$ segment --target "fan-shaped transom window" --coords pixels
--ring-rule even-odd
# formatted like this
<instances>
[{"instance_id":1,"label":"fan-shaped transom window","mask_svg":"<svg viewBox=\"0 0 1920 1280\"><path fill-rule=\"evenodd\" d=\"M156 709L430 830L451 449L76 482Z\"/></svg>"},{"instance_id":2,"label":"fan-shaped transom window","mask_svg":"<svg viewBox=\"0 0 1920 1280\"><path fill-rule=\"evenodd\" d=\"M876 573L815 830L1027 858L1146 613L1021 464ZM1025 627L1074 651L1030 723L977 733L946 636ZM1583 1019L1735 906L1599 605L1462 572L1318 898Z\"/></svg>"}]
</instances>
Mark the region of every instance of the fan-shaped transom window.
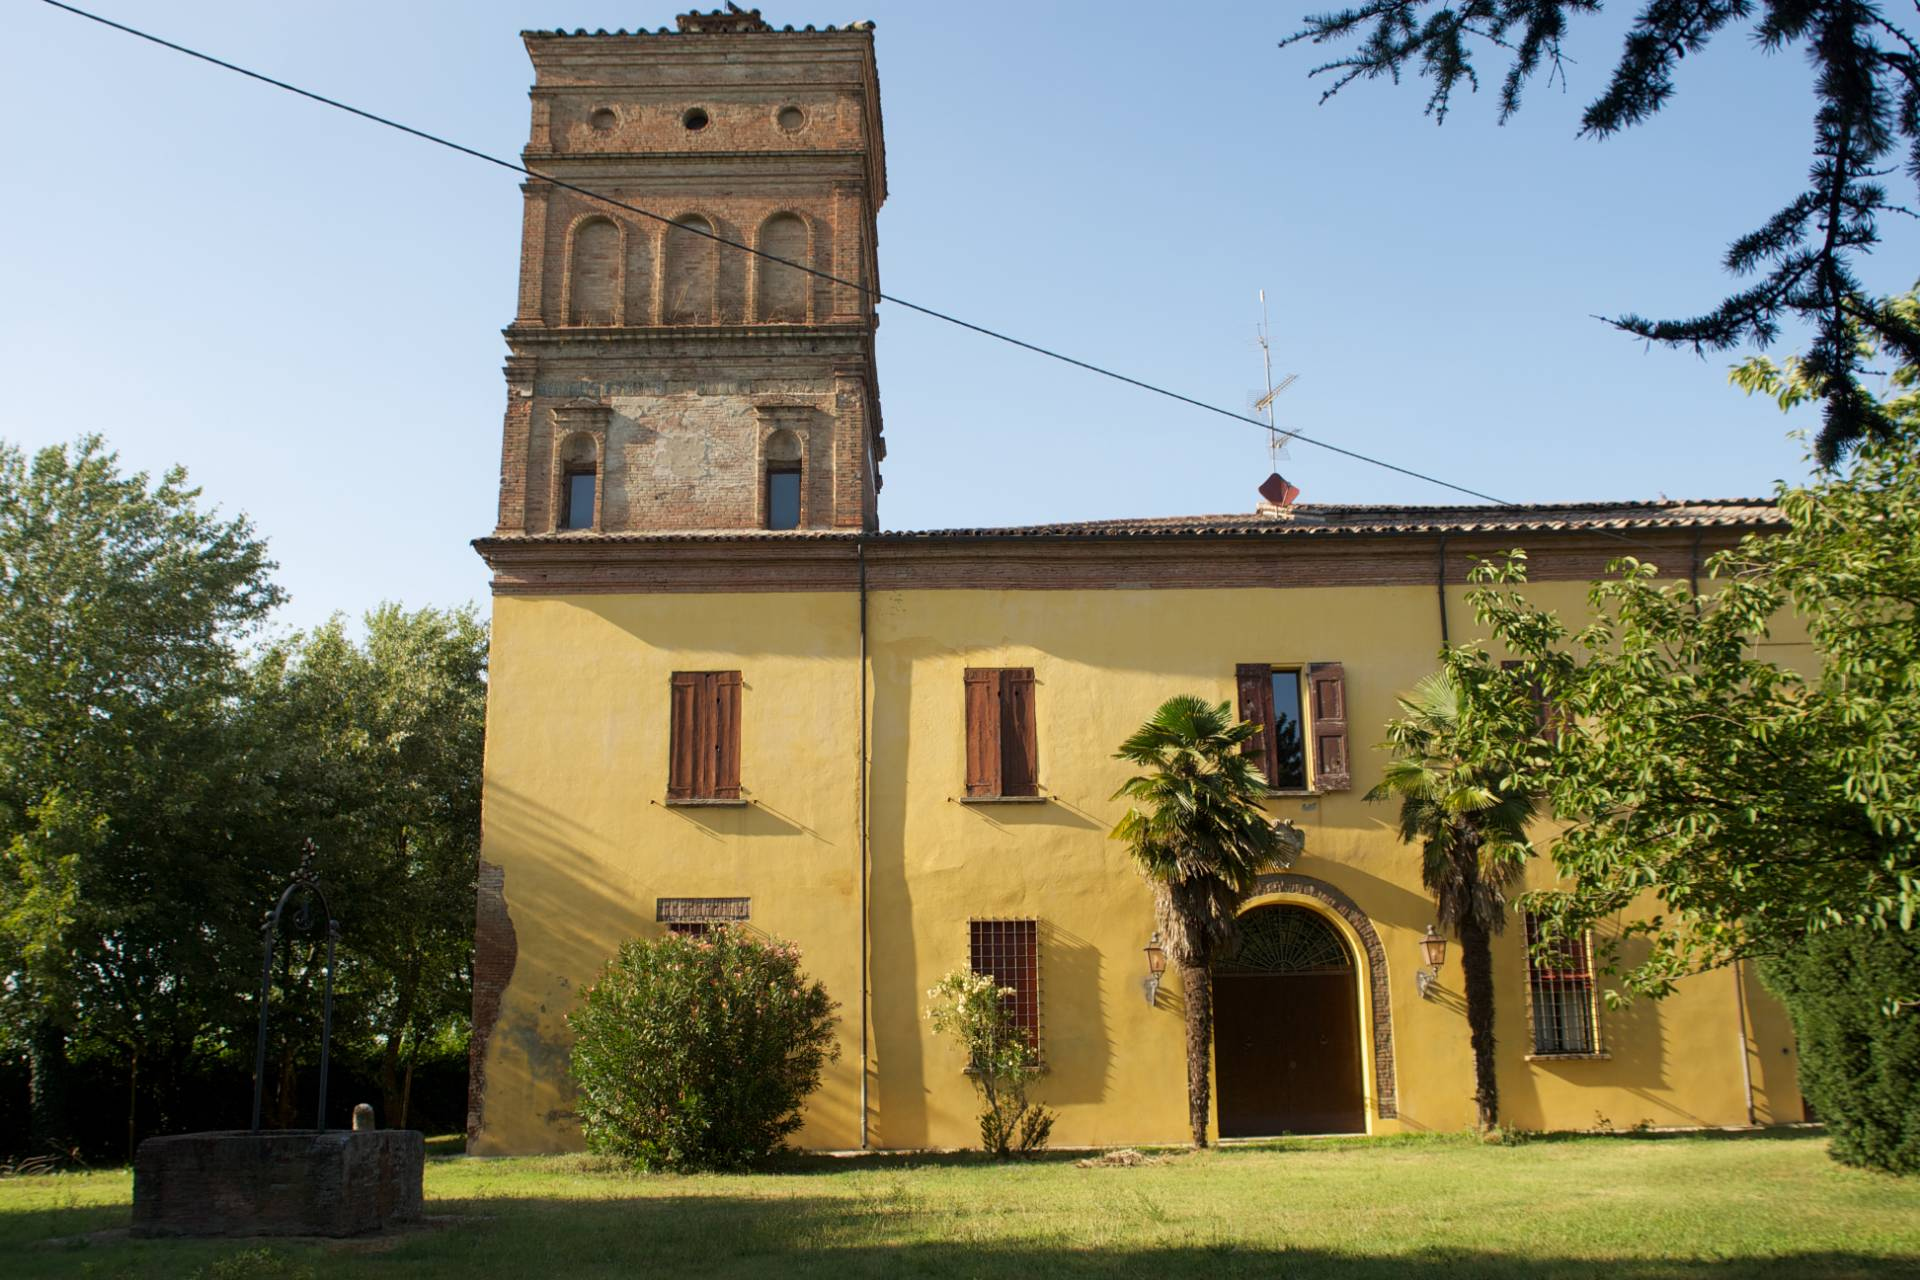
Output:
<instances>
[{"instance_id":1,"label":"fan-shaped transom window","mask_svg":"<svg viewBox=\"0 0 1920 1280\"><path fill-rule=\"evenodd\" d=\"M1216 960L1215 971L1224 973L1291 974L1348 972L1353 968L1352 954L1336 928L1321 914L1305 907L1280 906L1255 909L1239 919L1239 939L1232 953Z\"/></svg>"}]
</instances>

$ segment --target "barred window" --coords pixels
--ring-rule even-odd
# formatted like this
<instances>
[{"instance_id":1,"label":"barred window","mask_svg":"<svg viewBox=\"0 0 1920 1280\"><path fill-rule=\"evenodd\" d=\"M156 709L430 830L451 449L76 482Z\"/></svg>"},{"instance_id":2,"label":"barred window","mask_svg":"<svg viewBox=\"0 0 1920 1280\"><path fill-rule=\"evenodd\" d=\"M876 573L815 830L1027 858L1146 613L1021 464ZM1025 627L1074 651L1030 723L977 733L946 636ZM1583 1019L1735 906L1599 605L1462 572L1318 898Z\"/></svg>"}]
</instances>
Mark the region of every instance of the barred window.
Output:
<instances>
[{"instance_id":1,"label":"barred window","mask_svg":"<svg viewBox=\"0 0 1920 1280\"><path fill-rule=\"evenodd\" d=\"M1600 1052L1595 1009L1590 939L1587 935L1554 941L1539 950L1543 934L1539 917L1527 912L1525 922L1529 972L1529 988L1534 1055L1593 1056Z\"/></svg>"},{"instance_id":2,"label":"barred window","mask_svg":"<svg viewBox=\"0 0 1920 1280\"><path fill-rule=\"evenodd\" d=\"M1031 1046L1037 1051L1039 1047L1040 1007L1038 970L1037 920L973 920L969 922L971 972L992 978L998 986L1012 992L1002 999L1015 1025L1025 1033Z\"/></svg>"},{"instance_id":3,"label":"barred window","mask_svg":"<svg viewBox=\"0 0 1920 1280\"><path fill-rule=\"evenodd\" d=\"M656 920L665 925L669 934L688 937L702 937L731 924L742 924L750 918L750 898L658 898L656 902Z\"/></svg>"}]
</instances>

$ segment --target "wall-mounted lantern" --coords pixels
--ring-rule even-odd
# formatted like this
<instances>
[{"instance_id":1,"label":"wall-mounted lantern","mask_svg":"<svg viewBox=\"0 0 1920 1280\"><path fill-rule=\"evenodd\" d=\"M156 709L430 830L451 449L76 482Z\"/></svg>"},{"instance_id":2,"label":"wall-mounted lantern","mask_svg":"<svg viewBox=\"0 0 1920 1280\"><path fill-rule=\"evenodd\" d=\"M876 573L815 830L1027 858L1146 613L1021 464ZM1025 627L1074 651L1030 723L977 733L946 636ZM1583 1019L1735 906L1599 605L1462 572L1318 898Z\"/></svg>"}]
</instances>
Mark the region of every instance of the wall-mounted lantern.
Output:
<instances>
[{"instance_id":1,"label":"wall-mounted lantern","mask_svg":"<svg viewBox=\"0 0 1920 1280\"><path fill-rule=\"evenodd\" d=\"M1166 966L1166 956L1160 941L1160 935L1156 930L1143 950L1146 958L1148 975L1143 981L1143 989L1147 1003L1151 1006L1157 1006L1157 994Z\"/></svg>"},{"instance_id":2,"label":"wall-mounted lantern","mask_svg":"<svg viewBox=\"0 0 1920 1280\"><path fill-rule=\"evenodd\" d=\"M1447 945L1445 938L1439 935L1430 923L1426 928L1424 937L1420 941L1421 953L1425 966L1416 973L1416 984L1419 995L1424 999L1430 998L1430 990L1437 981L1439 971L1444 964Z\"/></svg>"}]
</instances>

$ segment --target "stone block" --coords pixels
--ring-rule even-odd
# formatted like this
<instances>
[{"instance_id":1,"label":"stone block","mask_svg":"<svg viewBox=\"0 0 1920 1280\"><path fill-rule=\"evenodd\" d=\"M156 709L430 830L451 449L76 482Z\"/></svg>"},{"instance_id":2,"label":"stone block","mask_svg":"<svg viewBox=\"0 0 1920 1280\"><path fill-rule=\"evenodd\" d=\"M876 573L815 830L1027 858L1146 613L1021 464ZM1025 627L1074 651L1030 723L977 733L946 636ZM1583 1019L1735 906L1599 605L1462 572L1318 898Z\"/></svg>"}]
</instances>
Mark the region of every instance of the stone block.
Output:
<instances>
[{"instance_id":1,"label":"stone block","mask_svg":"<svg viewBox=\"0 0 1920 1280\"><path fill-rule=\"evenodd\" d=\"M296 1130L292 1131L220 1131L158 1137L142 1142L136 1154L132 1233L137 1236L238 1236L305 1235L341 1237L375 1232L391 1224L419 1221L423 1207L424 1135L405 1130Z\"/></svg>"}]
</instances>

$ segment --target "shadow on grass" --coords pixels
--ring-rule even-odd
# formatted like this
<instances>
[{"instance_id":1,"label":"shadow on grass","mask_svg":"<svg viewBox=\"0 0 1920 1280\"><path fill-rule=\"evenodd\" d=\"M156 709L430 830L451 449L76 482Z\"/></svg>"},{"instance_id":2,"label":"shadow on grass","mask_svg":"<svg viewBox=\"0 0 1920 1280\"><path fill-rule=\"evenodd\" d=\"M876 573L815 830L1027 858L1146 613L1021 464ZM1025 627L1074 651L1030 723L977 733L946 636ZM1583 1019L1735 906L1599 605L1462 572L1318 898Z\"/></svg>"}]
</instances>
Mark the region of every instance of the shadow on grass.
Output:
<instances>
[{"instance_id":1,"label":"shadow on grass","mask_svg":"<svg viewBox=\"0 0 1920 1280\"><path fill-rule=\"evenodd\" d=\"M126 1241L77 1250L40 1251L34 1260L65 1264L40 1275L175 1275L190 1272L192 1263L269 1246L295 1269L262 1271L258 1275L364 1276L448 1277L690 1275L725 1277L978 1277L987 1280L1064 1276L1150 1276L1162 1280L1274 1277L1298 1280L1770 1280L1920 1276L1920 1260L1841 1250L1809 1250L1762 1258L1567 1257L1546 1240L1525 1256L1438 1245L1363 1255L1234 1240L1235 1221L1113 1219L1080 1227L1090 1242L971 1238L1009 1229L993 1209L957 1210L884 1190L850 1200L710 1197L592 1201L481 1199L439 1206L459 1210L436 1228L378 1242L227 1242L211 1256L206 1243ZM1121 1236L1173 1236L1167 1240L1097 1240L1103 1228Z\"/></svg>"}]
</instances>

